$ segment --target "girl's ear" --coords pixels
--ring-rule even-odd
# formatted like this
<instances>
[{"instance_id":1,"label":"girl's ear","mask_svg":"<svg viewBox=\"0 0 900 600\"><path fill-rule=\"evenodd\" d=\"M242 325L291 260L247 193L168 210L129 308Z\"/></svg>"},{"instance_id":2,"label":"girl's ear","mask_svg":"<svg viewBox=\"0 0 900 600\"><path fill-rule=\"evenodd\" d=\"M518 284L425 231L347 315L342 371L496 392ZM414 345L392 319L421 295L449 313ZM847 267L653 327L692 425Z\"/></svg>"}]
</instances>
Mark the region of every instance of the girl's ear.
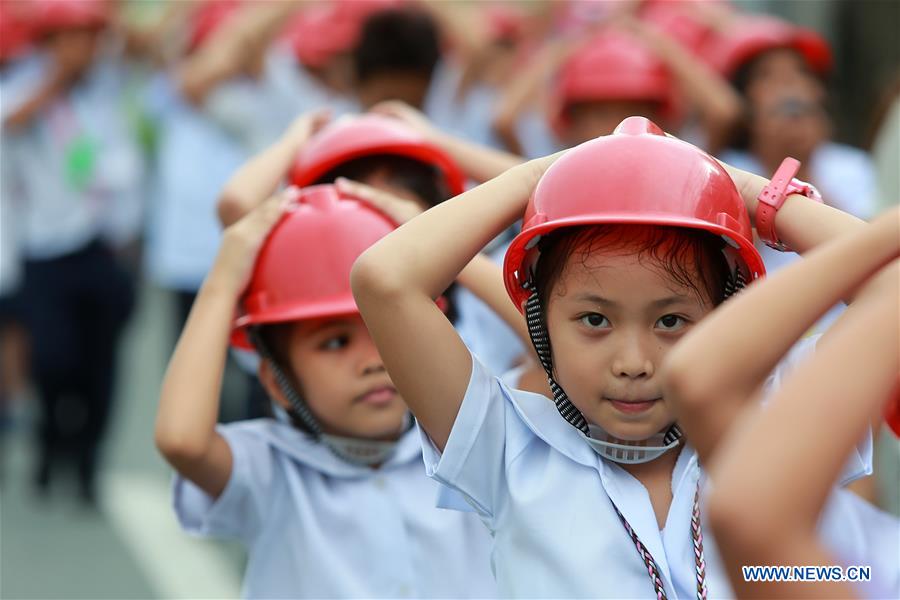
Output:
<instances>
[{"instance_id":1,"label":"girl's ear","mask_svg":"<svg viewBox=\"0 0 900 600\"><path fill-rule=\"evenodd\" d=\"M289 409L290 405L280 388L269 360L263 359L259 361L258 373L258 377L268 396L276 402L280 406L286 410Z\"/></svg>"}]
</instances>

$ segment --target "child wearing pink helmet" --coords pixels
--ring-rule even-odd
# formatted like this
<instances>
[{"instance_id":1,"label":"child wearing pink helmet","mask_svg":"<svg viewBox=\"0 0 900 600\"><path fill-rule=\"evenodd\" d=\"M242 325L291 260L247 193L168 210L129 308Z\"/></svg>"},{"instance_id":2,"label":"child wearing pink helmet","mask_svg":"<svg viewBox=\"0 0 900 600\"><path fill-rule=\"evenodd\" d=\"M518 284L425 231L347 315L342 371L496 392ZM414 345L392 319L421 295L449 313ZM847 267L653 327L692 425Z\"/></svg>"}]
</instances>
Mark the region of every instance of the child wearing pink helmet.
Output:
<instances>
[{"instance_id":1,"label":"child wearing pink helmet","mask_svg":"<svg viewBox=\"0 0 900 600\"><path fill-rule=\"evenodd\" d=\"M792 179L790 160L771 181L722 165L690 144L669 137L643 117L623 120L613 135L597 138L568 151L523 164L445 204L433 208L376 243L356 262L350 279L359 308L395 382L422 428L427 470L432 477L461 493L493 533L492 562L502 596L706 598L733 594L716 545L703 526L702 492L705 466L714 460L723 433L779 360L775 355L762 367L728 382L729 394L699 399L709 416L701 433L684 436L674 411L665 360L680 338L726 299L765 273L751 239L752 223L769 243L805 252L833 236L863 226L856 219L808 198L809 187ZM504 269L508 293L524 313L538 357L546 371L553 398L509 388L472 356L440 313L428 303L485 242L524 214L523 229L507 253ZM822 520L822 536L851 564L872 564L873 581L859 589L898 591L897 521L868 508L853 495L837 489ZM870 445L864 440L848 462L842 482L869 471ZM876 291L866 285L853 298L859 303Z\"/></svg>"}]
</instances>

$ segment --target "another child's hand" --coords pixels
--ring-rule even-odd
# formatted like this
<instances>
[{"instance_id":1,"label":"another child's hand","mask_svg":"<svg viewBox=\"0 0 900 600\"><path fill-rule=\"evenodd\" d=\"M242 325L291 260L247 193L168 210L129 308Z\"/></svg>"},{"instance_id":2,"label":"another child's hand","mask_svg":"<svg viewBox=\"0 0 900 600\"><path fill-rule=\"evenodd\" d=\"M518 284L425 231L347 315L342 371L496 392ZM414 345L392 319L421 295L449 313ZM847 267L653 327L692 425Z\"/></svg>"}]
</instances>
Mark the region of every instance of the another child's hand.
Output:
<instances>
[{"instance_id":1,"label":"another child's hand","mask_svg":"<svg viewBox=\"0 0 900 600\"><path fill-rule=\"evenodd\" d=\"M236 295L241 293L249 281L259 251L272 229L281 218L286 208L297 193L297 188L289 188L268 199L239 220L225 229L219 251L209 279L215 281Z\"/></svg>"},{"instance_id":2,"label":"another child's hand","mask_svg":"<svg viewBox=\"0 0 900 600\"><path fill-rule=\"evenodd\" d=\"M400 197L374 187L343 178L338 178L335 183L339 191L344 195L369 205L387 216L399 225L401 225L414 218L423 212L423 207L416 201Z\"/></svg>"},{"instance_id":3,"label":"another child's hand","mask_svg":"<svg viewBox=\"0 0 900 600\"><path fill-rule=\"evenodd\" d=\"M439 132L422 112L407 104L401 101L393 100L381 102L373 106L369 112L395 118L402 121L409 126L429 139L434 139Z\"/></svg>"},{"instance_id":4,"label":"another child's hand","mask_svg":"<svg viewBox=\"0 0 900 600\"><path fill-rule=\"evenodd\" d=\"M307 141L331 120L331 112L329 108L324 108L304 113L294 119L282 136L282 140L290 144L295 151L299 151Z\"/></svg>"}]
</instances>

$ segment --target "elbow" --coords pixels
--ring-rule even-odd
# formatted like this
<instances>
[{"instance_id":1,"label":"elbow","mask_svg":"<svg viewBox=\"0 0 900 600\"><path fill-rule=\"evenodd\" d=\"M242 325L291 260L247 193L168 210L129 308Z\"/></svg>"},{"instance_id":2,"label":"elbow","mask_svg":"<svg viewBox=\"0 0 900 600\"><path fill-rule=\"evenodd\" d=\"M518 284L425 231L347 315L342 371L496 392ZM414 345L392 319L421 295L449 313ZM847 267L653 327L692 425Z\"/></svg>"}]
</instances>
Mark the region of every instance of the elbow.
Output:
<instances>
[{"instance_id":1,"label":"elbow","mask_svg":"<svg viewBox=\"0 0 900 600\"><path fill-rule=\"evenodd\" d=\"M676 349L666 360L663 366L661 376L664 395L674 406L679 414L688 418L702 411L720 398L720 392L704 373L708 369L698 369L696 361L690 356Z\"/></svg>"},{"instance_id":2,"label":"elbow","mask_svg":"<svg viewBox=\"0 0 900 600\"><path fill-rule=\"evenodd\" d=\"M355 261L350 274L350 283L352 292L357 305L361 312L365 313L367 307L375 303L381 303L396 295L402 287L391 274L393 270L379 260L378 253L373 252L374 248L370 248Z\"/></svg>"},{"instance_id":3,"label":"elbow","mask_svg":"<svg viewBox=\"0 0 900 600\"><path fill-rule=\"evenodd\" d=\"M164 430L158 426L155 432L154 441L157 449L170 465L176 468L186 464L192 464L201 460L207 454L208 444L203 440L199 440L186 435L182 435Z\"/></svg>"},{"instance_id":4,"label":"elbow","mask_svg":"<svg viewBox=\"0 0 900 600\"><path fill-rule=\"evenodd\" d=\"M218 218L223 228L225 228L240 220L247 212L244 205L239 196L226 187L221 193L217 202L216 210Z\"/></svg>"}]
</instances>

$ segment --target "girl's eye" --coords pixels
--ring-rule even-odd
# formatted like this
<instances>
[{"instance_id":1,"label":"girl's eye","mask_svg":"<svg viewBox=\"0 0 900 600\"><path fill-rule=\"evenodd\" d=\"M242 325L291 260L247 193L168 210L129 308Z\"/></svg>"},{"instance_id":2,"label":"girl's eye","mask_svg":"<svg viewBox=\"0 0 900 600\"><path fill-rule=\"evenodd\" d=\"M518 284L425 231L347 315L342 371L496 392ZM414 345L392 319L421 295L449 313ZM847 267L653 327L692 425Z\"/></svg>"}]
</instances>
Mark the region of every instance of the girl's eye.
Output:
<instances>
[{"instance_id":1,"label":"girl's eye","mask_svg":"<svg viewBox=\"0 0 900 600\"><path fill-rule=\"evenodd\" d=\"M330 337L319 345L319 350L330 351L340 350L349 344L349 336L343 335Z\"/></svg>"},{"instance_id":2,"label":"girl's eye","mask_svg":"<svg viewBox=\"0 0 900 600\"><path fill-rule=\"evenodd\" d=\"M589 313L580 317L579 320L582 324L589 328L593 329L608 328L610 325L609 321L604 315L597 313Z\"/></svg>"},{"instance_id":3,"label":"girl's eye","mask_svg":"<svg viewBox=\"0 0 900 600\"><path fill-rule=\"evenodd\" d=\"M677 331L683 328L687 324L687 320L680 316L672 314L668 314L657 320L656 327L668 332Z\"/></svg>"}]
</instances>

